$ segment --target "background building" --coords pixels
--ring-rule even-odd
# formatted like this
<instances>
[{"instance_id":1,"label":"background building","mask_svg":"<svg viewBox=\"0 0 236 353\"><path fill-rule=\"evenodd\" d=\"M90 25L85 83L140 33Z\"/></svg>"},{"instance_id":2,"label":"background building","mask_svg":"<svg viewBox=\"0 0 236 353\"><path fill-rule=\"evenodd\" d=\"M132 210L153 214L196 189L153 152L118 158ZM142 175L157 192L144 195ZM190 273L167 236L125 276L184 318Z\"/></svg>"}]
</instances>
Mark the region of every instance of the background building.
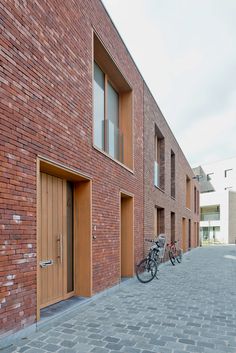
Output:
<instances>
[{"instance_id":1,"label":"background building","mask_svg":"<svg viewBox=\"0 0 236 353\"><path fill-rule=\"evenodd\" d=\"M231 158L198 167L193 169L195 174L200 176L199 180L200 186L200 202L201 216L200 229L201 239L206 242L216 242L232 244L236 242L236 156L235 158Z\"/></svg>"}]
</instances>

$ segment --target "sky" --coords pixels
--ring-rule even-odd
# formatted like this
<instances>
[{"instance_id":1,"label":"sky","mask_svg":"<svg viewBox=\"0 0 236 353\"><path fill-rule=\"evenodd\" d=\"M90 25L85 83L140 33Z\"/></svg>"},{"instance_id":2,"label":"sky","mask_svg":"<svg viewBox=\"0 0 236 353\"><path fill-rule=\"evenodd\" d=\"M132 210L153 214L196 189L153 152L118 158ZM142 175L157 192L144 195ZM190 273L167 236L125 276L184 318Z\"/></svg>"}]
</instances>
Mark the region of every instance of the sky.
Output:
<instances>
[{"instance_id":1,"label":"sky","mask_svg":"<svg viewBox=\"0 0 236 353\"><path fill-rule=\"evenodd\" d=\"M236 156L236 0L102 0L120 34L151 91L185 155L192 167Z\"/></svg>"}]
</instances>

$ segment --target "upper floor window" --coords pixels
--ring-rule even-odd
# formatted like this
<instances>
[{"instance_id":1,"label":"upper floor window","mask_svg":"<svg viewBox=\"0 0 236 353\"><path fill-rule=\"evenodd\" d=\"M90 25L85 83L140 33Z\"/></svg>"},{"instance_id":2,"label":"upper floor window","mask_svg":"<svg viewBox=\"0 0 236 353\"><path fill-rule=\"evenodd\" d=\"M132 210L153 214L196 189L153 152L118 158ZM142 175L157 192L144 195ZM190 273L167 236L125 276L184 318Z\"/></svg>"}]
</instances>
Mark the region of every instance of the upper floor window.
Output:
<instances>
[{"instance_id":1,"label":"upper floor window","mask_svg":"<svg viewBox=\"0 0 236 353\"><path fill-rule=\"evenodd\" d=\"M175 154L171 149L171 195L174 199L175 197Z\"/></svg>"},{"instance_id":2,"label":"upper floor window","mask_svg":"<svg viewBox=\"0 0 236 353\"><path fill-rule=\"evenodd\" d=\"M190 209L191 207L191 181L189 177L187 175L186 178L186 208Z\"/></svg>"},{"instance_id":3,"label":"upper floor window","mask_svg":"<svg viewBox=\"0 0 236 353\"><path fill-rule=\"evenodd\" d=\"M197 190L195 186L194 187L194 211L196 214L197 210Z\"/></svg>"},{"instance_id":4,"label":"upper floor window","mask_svg":"<svg viewBox=\"0 0 236 353\"><path fill-rule=\"evenodd\" d=\"M132 91L129 84L127 82L96 35L94 33L94 62L93 85L93 95L94 145L109 155L114 159L119 161L131 169L133 169L133 145L132 122Z\"/></svg>"},{"instance_id":5,"label":"upper floor window","mask_svg":"<svg viewBox=\"0 0 236 353\"><path fill-rule=\"evenodd\" d=\"M154 148L154 185L164 190L165 186L165 181L164 177L165 169L165 152L164 137L155 124Z\"/></svg>"}]
</instances>

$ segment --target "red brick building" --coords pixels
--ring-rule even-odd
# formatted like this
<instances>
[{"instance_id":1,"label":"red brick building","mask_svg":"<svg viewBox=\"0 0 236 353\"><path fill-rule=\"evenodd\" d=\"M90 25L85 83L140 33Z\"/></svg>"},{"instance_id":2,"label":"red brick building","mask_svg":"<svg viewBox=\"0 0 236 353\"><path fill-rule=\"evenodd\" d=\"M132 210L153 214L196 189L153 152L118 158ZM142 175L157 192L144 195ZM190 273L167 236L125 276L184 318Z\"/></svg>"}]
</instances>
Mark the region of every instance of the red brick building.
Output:
<instances>
[{"instance_id":1,"label":"red brick building","mask_svg":"<svg viewBox=\"0 0 236 353\"><path fill-rule=\"evenodd\" d=\"M1 2L2 31L1 38L2 51L0 128L0 338L30 325L40 319L40 309L73 296L90 296L120 282L121 277L133 277L136 262L143 257L144 235L159 231L160 227L154 219L160 216L160 212L155 216L154 209L163 208L169 213L164 216L164 232L171 237L170 223L175 229L175 234L180 233L182 219L191 220L191 230L198 217L193 211L193 197L190 205L184 204L186 184L189 196L193 187L191 170L136 66L102 4L99 0L79 0L70 2L50 0L28 2L8 0ZM157 164L166 171L160 175L161 186L155 187L153 182ZM154 153L155 139L157 145L164 136L165 142L162 146L161 161ZM175 173L175 201L170 195L170 176ZM193 230L186 248L196 246ZM175 156L175 167L170 168L172 158L171 149ZM171 220L170 212L175 213L175 221ZM154 130L160 138L154 139Z\"/></svg>"}]
</instances>

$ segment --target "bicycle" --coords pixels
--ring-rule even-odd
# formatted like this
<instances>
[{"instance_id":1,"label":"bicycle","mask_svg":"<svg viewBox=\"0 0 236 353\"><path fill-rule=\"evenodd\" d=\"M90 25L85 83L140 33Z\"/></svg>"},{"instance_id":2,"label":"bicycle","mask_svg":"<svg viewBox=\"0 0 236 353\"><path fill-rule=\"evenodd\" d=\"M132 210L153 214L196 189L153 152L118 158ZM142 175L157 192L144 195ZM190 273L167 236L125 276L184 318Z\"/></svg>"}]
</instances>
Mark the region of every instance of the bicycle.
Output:
<instances>
[{"instance_id":1,"label":"bicycle","mask_svg":"<svg viewBox=\"0 0 236 353\"><path fill-rule=\"evenodd\" d=\"M176 245L178 241L175 241L168 244L167 245L167 246L169 249L168 253L170 261L171 262L174 267L177 260L178 263L181 263L182 259L182 251L181 249L177 249Z\"/></svg>"},{"instance_id":2,"label":"bicycle","mask_svg":"<svg viewBox=\"0 0 236 353\"><path fill-rule=\"evenodd\" d=\"M138 280L142 283L147 283L151 281L156 277L157 279L157 274L159 263L160 265L159 248L160 248L158 240L152 240L146 239L144 240L155 244L149 249L149 252L147 256L147 257L142 260L137 264L136 269L136 275Z\"/></svg>"}]
</instances>

